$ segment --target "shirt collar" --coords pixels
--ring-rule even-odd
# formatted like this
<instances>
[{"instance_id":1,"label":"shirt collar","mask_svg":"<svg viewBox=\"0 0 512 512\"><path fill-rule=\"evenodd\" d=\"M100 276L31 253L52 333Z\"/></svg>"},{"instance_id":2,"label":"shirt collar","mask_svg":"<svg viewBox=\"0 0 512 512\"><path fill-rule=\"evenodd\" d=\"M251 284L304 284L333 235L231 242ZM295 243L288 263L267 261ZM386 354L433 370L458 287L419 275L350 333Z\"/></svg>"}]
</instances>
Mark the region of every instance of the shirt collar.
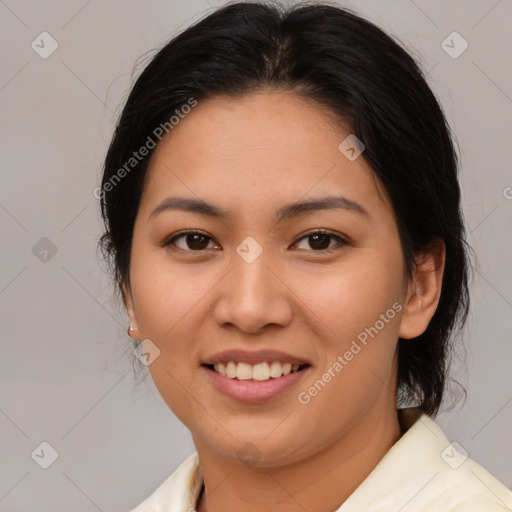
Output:
<instances>
[{"instance_id":1,"label":"shirt collar","mask_svg":"<svg viewBox=\"0 0 512 512\"><path fill-rule=\"evenodd\" d=\"M402 436L388 451L366 478L335 512L358 512L371 510L394 510L397 503L403 503L407 510L414 510L406 507L413 497L421 491L422 487L429 486L428 496L433 497L450 489L449 494L453 495L453 486L460 484L455 479L459 473L464 480L471 472L480 471L480 481L484 476L488 483L481 488L494 486L494 495L500 492L505 493L507 489L483 469L468 459L466 473L452 471L447 462L440 455L451 446L442 429L428 416L417 407L397 410ZM193 452L155 492L131 512L194 512L203 484L203 477L197 452ZM478 487L479 482L470 475L471 489ZM432 486L426 479L435 480ZM424 492L422 502L426 497Z\"/></svg>"}]
</instances>

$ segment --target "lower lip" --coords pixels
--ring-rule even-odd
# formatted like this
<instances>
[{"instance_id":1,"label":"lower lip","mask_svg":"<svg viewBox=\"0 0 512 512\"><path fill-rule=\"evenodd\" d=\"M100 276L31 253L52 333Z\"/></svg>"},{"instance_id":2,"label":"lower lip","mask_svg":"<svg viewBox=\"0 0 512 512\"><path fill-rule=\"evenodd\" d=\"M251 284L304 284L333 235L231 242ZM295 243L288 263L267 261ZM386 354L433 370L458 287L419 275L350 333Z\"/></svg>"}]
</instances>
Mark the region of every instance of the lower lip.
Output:
<instances>
[{"instance_id":1,"label":"lower lip","mask_svg":"<svg viewBox=\"0 0 512 512\"><path fill-rule=\"evenodd\" d=\"M234 379L224 376L205 366L201 366L217 388L231 398L244 403L255 403L268 401L291 388L307 373L311 366L309 366L299 371L284 375L278 378L271 378L267 381L245 380Z\"/></svg>"}]
</instances>

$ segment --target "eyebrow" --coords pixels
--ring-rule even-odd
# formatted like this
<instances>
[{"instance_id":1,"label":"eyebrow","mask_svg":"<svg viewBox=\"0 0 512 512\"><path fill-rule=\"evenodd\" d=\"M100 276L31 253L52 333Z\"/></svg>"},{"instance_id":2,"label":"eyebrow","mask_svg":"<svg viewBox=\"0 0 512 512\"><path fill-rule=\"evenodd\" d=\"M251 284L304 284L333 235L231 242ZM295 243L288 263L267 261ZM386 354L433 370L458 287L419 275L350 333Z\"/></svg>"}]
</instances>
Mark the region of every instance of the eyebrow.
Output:
<instances>
[{"instance_id":1,"label":"eyebrow","mask_svg":"<svg viewBox=\"0 0 512 512\"><path fill-rule=\"evenodd\" d=\"M306 200L288 204L278 209L275 214L275 219L276 223L298 217L310 212L319 210L336 209L341 209L369 217L367 210L360 203L342 196L328 196L319 198ZM174 210L180 210L221 219L225 219L229 217L229 211L200 199L180 197L168 197L157 206L150 214L148 220L165 211Z\"/></svg>"}]
</instances>

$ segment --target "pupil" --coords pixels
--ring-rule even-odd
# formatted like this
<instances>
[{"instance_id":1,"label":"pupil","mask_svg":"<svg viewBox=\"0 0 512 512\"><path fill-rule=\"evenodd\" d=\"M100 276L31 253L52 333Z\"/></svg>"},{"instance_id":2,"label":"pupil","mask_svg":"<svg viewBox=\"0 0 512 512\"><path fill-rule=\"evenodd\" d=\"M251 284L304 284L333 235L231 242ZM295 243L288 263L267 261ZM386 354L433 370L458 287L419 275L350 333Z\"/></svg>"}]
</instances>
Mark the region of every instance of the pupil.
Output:
<instances>
[{"instance_id":1,"label":"pupil","mask_svg":"<svg viewBox=\"0 0 512 512\"><path fill-rule=\"evenodd\" d=\"M329 245L329 241L330 235L326 234L314 234L316 235L311 235L310 238L314 240L312 244L310 240L310 245L312 248L323 249L327 248ZM320 247L318 247L318 239L320 239L320 244L319 242ZM316 248L315 245L315 244L317 244Z\"/></svg>"},{"instance_id":2,"label":"pupil","mask_svg":"<svg viewBox=\"0 0 512 512\"><path fill-rule=\"evenodd\" d=\"M207 245L207 244L208 243L204 244L206 237L204 235L198 234L189 234L191 235L187 235L187 243L189 247L201 250L205 248L200 245ZM203 243L203 244L201 244L201 238ZM197 243L197 242L199 238L199 243ZM191 239L193 240L191 243Z\"/></svg>"}]
</instances>

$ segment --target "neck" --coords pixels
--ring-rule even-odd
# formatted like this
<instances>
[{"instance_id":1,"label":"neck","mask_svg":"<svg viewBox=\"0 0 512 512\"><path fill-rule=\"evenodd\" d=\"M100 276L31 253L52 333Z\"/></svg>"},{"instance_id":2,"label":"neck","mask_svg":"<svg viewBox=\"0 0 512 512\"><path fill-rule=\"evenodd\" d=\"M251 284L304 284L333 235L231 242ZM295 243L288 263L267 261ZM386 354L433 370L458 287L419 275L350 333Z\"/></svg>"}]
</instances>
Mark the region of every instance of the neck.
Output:
<instances>
[{"instance_id":1,"label":"neck","mask_svg":"<svg viewBox=\"0 0 512 512\"><path fill-rule=\"evenodd\" d=\"M307 458L286 466L272 467L246 467L239 462L224 458L196 439L194 441L198 453L205 486L197 505L197 512L219 512L229 510L243 510L247 512L254 512L264 510L280 510L280 512L323 512L337 510L362 482L401 436L400 426L396 409L392 409L388 408L384 411L379 407L372 409L349 431L322 450Z\"/></svg>"}]
</instances>

